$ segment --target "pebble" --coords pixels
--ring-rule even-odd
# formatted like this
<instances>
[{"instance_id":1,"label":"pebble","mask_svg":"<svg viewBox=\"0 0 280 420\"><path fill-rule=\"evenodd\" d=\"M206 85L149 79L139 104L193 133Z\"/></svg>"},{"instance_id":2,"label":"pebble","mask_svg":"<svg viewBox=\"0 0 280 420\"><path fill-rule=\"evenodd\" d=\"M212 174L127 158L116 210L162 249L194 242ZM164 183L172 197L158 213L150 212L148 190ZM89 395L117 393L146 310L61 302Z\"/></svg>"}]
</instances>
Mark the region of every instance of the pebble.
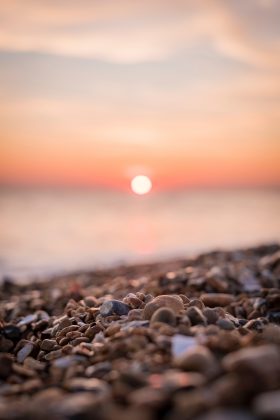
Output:
<instances>
[{"instance_id":1,"label":"pebble","mask_svg":"<svg viewBox=\"0 0 280 420\"><path fill-rule=\"evenodd\" d=\"M34 348L34 344L31 342L26 342L20 350L18 351L17 356L17 362L19 363L23 363L26 358L33 352Z\"/></svg>"},{"instance_id":2,"label":"pebble","mask_svg":"<svg viewBox=\"0 0 280 420\"><path fill-rule=\"evenodd\" d=\"M226 319L219 319L216 323L216 325L220 327L221 329L226 330L232 330L236 327L234 325L230 320Z\"/></svg>"},{"instance_id":3,"label":"pebble","mask_svg":"<svg viewBox=\"0 0 280 420\"><path fill-rule=\"evenodd\" d=\"M19 327L23 326L28 325L38 320L37 314L31 314L26 316L18 322L17 326Z\"/></svg>"},{"instance_id":4,"label":"pebble","mask_svg":"<svg viewBox=\"0 0 280 420\"><path fill-rule=\"evenodd\" d=\"M184 305L182 300L180 296L174 295L159 295L146 304L144 308L143 315L144 319L151 319L152 315L160 308L165 307L169 308L173 310L174 314L178 315L180 312L184 310Z\"/></svg>"},{"instance_id":5,"label":"pebble","mask_svg":"<svg viewBox=\"0 0 280 420\"><path fill-rule=\"evenodd\" d=\"M55 340L46 339L42 341L41 346L41 350L47 351L51 351L56 345L57 344L56 340Z\"/></svg>"},{"instance_id":6,"label":"pebble","mask_svg":"<svg viewBox=\"0 0 280 420\"><path fill-rule=\"evenodd\" d=\"M199 308L192 306L193 307L189 307L186 311L186 314L190 320L192 325L198 325L196 324L206 325L207 323L206 319L202 312Z\"/></svg>"},{"instance_id":7,"label":"pebble","mask_svg":"<svg viewBox=\"0 0 280 420\"><path fill-rule=\"evenodd\" d=\"M200 298L206 306L213 307L219 306L222 307L226 306L234 302L234 296L229 294L221 293L203 293Z\"/></svg>"},{"instance_id":8,"label":"pebble","mask_svg":"<svg viewBox=\"0 0 280 420\"><path fill-rule=\"evenodd\" d=\"M151 318L150 323L153 324L159 322L165 323L171 325L171 326L175 326L176 324L176 317L174 311L170 308L166 307L162 307L162 308L157 309L153 314Z\"/></svg>"},{"instance_id":9,"label":"pebble","mask_svg":"<svg viewBox=\"0 0 280 420\"><path fill-rule=\"evenodd\" d=\"M254 400L253 403L253 408L256 415L264 419L277 420L279 420L280 416L280 390L274 390L276 391L272 391L259 394Z\"/></svg>"},{"instance_id":10,"label":"pebble","mask_svg":"<svg viewBox=\"0 0 280 420\"><path fill-rule=\"evenodd\" d=\"M198 345L196 346L192 346L186 350L174 359L175 366L181 369L188 371L192 371L204 373L207 376L212 376L217 373L218 367L216 360L210 350L203 346Z\"/></svg>"},{"instance_id":11,"label":"pebble","mask_svg":"<svg viewBox=\"0 0 280 420\"><path fill-rule=\"evenodd\" d=\"M256 380L259 382L255 385L262 387L271 387L280 386L280 354L279 349L276 345L270 344L254 347L249 347L229 354L225 356L222 363L225 370L249 374Z\"/></svg>"},{"instance_id":12,"label":"pebble","mask_svg":"<svg viewBox=\"0 0 280 420\"><path fill-rule=\"evenodd\" d=\"M6 325L2 330L5 337L10 340L19 340L21 336L21 333L20 328L14 325L10 324L11 325Z\"/></svg>"},{"instance_id":13,"label":"pebble","mask_svg":"<svg viewBox=\"0 0 280 420\"><path fill-rule=\"evenodd\" d=\"M197 342L196 338L182 335L180 334L175 334L172 338L171 347L172 345L172 352L173 358L175 358L179 356L187 350L197 345Z\"/></svg>"},{"instance_id":14,"label":"pebble","mask_svg":"<svg viewBox=\"0 0 280 420\"><path fill-rule=\"evenodd\" d=\"M100 313L103 317L107 317L112 315L115 314L120 316L125 315L127 315L131 309L132 308L128 305L118 300L108 300L101 305L100 309Z\"/></svg>"},{"instance_id":15,"label":"pebble","mask_svg":"<svg viewBox=\"0 0 280 420\"><path fill-rule=\"evenodd\" d=\"M218 313L213 309L209 308L205 308L203 311L203 314L206 319L208 324L216 324L219 318Z\"/></svg>"}]
</instances>

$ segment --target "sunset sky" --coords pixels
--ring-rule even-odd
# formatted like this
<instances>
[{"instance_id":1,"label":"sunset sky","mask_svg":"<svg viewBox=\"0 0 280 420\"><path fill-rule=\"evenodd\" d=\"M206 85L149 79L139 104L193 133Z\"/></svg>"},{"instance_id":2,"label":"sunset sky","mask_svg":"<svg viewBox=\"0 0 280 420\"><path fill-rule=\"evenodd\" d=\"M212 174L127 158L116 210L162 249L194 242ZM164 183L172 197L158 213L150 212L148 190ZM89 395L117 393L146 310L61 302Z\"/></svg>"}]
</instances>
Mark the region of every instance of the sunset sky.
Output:
<instances>
[{"instance_id":1,"label":"sunset sky","mask_svg":"<svg viewBox=\"0 0 280 420\"><path fill-rule=\"evenodd\" d=\"M151 176L158 188L170 188L183 186L280 185L280 0L42 0L0 0L0 184L94 185L125 189L131 177L140 173Z\"/></svg>"}]
</instances>

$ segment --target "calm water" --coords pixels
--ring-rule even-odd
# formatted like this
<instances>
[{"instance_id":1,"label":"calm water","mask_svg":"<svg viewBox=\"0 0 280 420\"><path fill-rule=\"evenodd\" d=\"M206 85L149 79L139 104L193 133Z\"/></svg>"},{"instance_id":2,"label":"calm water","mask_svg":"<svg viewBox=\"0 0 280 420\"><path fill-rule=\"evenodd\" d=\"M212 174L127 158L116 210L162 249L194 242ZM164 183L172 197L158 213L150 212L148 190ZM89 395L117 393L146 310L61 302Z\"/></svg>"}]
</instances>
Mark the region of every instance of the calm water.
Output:
<instances>
[{"instance_id":1,"label":"calm water","mask_svg":"<svg viewBox=\"0 0 280 420\"><path fill-rule=\"evenodd\" d=\"M1 189L0 194L0 275L9 274L20 276L32 273L38 275L48 272L56 272L75 269L83 269L119 263L162 259L166 257L181 256L214 248L228 248L258 244L263 242L280 241L280 190L225 190L190 191L155 194L145 197L102 191L57 191L15 190Z\"/></svg>"}]
</instances>

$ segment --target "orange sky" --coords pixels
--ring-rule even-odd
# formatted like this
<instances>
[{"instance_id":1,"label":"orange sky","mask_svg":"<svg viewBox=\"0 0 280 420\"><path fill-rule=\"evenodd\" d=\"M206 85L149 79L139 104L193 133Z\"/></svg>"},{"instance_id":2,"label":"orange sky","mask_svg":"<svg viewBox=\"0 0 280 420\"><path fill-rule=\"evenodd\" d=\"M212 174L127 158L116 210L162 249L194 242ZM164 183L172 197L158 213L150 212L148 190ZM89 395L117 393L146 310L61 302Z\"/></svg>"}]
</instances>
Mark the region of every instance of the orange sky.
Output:
<instances>
[{"instance_id":1,"label":"orange sky","mask_svg":"<svg viewBox=\"0 0 280 420\"><path fill-rule=\"evenodd\" d=\"M157 188L171 188L183 186L280 185L280 57L279 2L271 0L230 0L226 2L217 0L148 0L109 0L105 2L85 0L77 2L42 0L12 0L0 3L0 18L2 23L0 33L0 184L92 185L127 188L131 177L139 173L151 175Z\"/></svg>"}]
</instances>

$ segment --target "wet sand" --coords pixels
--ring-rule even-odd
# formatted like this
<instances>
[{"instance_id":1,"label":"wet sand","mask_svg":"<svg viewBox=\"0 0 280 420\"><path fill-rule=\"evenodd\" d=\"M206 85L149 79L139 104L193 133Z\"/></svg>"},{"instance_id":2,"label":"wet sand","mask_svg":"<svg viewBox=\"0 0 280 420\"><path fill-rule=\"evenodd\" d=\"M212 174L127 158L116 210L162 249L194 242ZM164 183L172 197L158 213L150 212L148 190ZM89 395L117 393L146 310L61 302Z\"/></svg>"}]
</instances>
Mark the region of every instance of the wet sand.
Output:
<instances>
[{"instance_id":1,"label":"wet sand","mask_svg":"<svg viewBox=\"0 0 280 420\"><path fill-rule=\"evenodd\" d=\"M15 284L11 279L5 279L0 287L0 419L113 419L179 419L222 420L279 419L280 408L280 245L270 245L228 252L212 252L193 258L155 264L137 265L50 278L40 283L32 282L26 285Z\"/></svg>"}]
</instances>

